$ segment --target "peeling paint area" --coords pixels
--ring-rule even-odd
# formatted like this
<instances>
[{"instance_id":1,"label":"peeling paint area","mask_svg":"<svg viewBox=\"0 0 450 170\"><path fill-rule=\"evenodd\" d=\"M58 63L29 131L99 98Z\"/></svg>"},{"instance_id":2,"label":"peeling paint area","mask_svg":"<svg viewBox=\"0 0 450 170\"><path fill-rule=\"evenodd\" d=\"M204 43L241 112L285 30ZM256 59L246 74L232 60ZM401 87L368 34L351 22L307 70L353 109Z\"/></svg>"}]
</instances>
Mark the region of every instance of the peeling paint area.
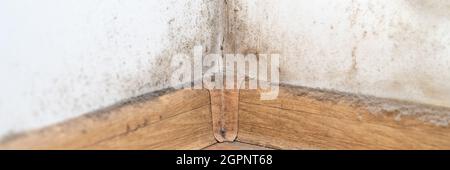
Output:
<instances>
[{"instance_id":1,"label":"peeling paint area","mask_svg":"<svg viewBox=\"0 0 450 170\"><path fill-rule=\"evenodd\" d=\"M340 1L328 0L309 1L305 0L281 0L277 1L263 0L240 1L241 9L239 16L246 17L237 25L246 25L239 34L245 38L238 39L238 44L244 48L237 51L244 52L248 50L260 52L282 53L280 64L280 82L308 87L335 90L344 92L410 101L448 107L450 106L450 45L450 2L440 0L381 0L377 1L363 0L344 0Z\"/></svg>"},{"instance_id":2,"label":"peeling paint area","mask_svg":"<svg viewBox=\"0 0 450 170\"><path fill-rule=\"evenodd\" d=\"M20 1L6 0L0 2L0 55L0 92L0 135L36 128L55 123L108 106L129 98L169 87L169 79L173 71L180 68L169 65L175 53L190 53L194 45L203 45L206 50L216 46L216 35L221 24L216 19L221 9L221 1L196 0L188 1L166 1L152 0L148 1L132 0L128 1L114 0L70 0L66 1L50 0L37 1L27 0Z\"/></svg>"}]
</instances>

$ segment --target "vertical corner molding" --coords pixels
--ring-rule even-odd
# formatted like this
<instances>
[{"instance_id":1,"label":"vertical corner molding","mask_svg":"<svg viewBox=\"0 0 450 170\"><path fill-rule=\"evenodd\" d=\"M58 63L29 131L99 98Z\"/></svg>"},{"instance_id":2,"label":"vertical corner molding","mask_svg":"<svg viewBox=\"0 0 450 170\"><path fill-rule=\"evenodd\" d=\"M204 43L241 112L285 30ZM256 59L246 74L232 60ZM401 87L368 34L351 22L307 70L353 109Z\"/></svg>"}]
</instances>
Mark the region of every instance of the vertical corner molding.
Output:
<instances>
[{"instance_id":1,"label":"vertical corner molding","mask_svg":"<svg viewBox=\"0 0 450 170\"><path fill-rule=\"evenodd\" d=\"M215 139L219 142L229 142L233 141L237 138L238 132L238 114L239 92L239 88L231 89L225 89L225 81L222 81L223 88L217 89L213 89L209 90L210 94L211 108L213 132ZM223 0L221 4L222 8L221 14L219 20L221 20L221 26L222 38L220 42L218 42L220 49L223 58L224 53L236 53L236 37L235 32L237 28L235 28L235 18L236 12L234 9L240 4L235 0ZM223 65L223 71L226 67Z\"/></svg>"},{"instance_id":2,"label":"vertical corner molding","mask_svg":"<svg viewBox=\"0 0 450 170\"><path fill-rule=\"evenodd\" d=\"M211 109L213 125L213 134L217 141L222 142L229 142L233 141L237 138L238 130L238 112L239 94L239 90L237 89L230 90L226 89L216 89L210 90L211 104Z\"/></svg>"}]
</instances>

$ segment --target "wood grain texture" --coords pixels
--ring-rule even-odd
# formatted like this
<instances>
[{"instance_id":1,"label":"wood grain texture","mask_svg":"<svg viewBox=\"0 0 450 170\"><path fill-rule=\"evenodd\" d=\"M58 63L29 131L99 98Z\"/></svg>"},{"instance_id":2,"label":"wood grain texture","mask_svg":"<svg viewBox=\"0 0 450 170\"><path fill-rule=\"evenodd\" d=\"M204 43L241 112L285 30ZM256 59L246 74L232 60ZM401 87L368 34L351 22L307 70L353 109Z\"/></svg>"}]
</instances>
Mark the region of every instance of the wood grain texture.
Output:
<instances>
[{"instance_id":1,"label":"wood grain texture","mask_svg":"<svg viewBox=\"0 0 450 170\"><path fill-rule=\"evenodd\" d=\"M432 111L442 112L442 109L422 108L427 106L414 105L413 110L403 109L387 109L382 107L386 105L392 107L399 104L394 101L362 98L331 92L288 86L281 86L278 100L266 101L260 101L258 90L241 90L239 108L239 133L237 141L282 149L450 149L450 129L446 126L442 126L425 119L429 115L433 115ZM424 112L419 114L416 110L423 110ZM374 108L379 108L378 112L374 112ZM407 114L408 111L415 114ZM371 100L370 103L364 100Z\"/></svg>"},{"instance_id":2,"label":"wood grain texture","mask_svg":"<svg viewBox=\"0 0 450 170\"><path fill-rule=\"evenodd\" d=\"M221 142L228 141L233 141L236 139L238 131L238 110L239 90L223 90L210 90L211 102L211 106L212 120L214 135L217 141Z\"/></svg>"},{"instance_id":3,"label":"wood grain texture","mask_svg":"<svg viewBox=\"0 0 450 170\"><path fill-rule=\"evenodd\" d=\"M209 106L203 106L203 107L170 118L142 128L134 132L120 135L109 139L104 140L86 148L101 149L201 149L209 145L216 143L216 141L213 136L212 131L210 108Z\"/></svg>"},{"instance_id":4,"label":"wood grain texture","mask_svg":"<svg viewBox=\"0 0 450 170\"><path fill-rule=\"evenodd\" d=\"M450 149L450 130L446 123L450 118L450 112L448 108L439 108L432 106L361 96L350 95L341 93L289 86L281 86L279 95L277 99L268 101L260 100L259 90L219 91L193 90L166 90L144 95L111 107L43 129L26 133L15 137L0 144L0 149L203 149L263 149L267 148L284 149ZM217 139L222 137L222 141L233 141L236 137L241 143L227 143L215 144Z\"/></svg>"},{"instance_id":5,"label":"wood grain texture","mask_svg":"<svg viewBox=\"0 0 450 170\"><path fill-rule=\"evenodd\" d=\"M113 137L131 133L156 123L181 114L200 108L209 107L210 103L208 90L171 90L169 89L152 93L137 97L102 110L86 114L86 115L39 130L33 131L18 135L4 141L0 144L0 148L5 149L76 149L85 148L101 141L109 139Z\"/></svg>"},{"instance_id":6,"label":"wood grain texture","mask_svg":"<svg viewBox=\"0 0 450 170\"><path fill-rule=\"evenodd\" d=\"M273 150L270 148L268 148L260 146L249 144L238 142L225 142L221 143L217 143L213 145L207 147L202 150Z\"/></svg>"}]
</instances>

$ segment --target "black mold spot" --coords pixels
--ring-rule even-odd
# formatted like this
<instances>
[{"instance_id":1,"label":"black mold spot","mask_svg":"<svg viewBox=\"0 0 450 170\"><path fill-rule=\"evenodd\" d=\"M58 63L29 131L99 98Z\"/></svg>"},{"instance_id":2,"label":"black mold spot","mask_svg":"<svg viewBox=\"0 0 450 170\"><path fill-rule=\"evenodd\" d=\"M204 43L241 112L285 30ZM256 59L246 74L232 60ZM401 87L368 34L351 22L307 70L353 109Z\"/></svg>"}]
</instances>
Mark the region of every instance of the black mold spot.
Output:
<instances>
[{"instance_id":1,"label":"black mold spot","mask_svg":"<svg viewBox=\"0 0 450 170\"><path fill-rule=\"evenodd\" d=\"M225 138L226 134L226 129L223 127L221 127L220 131L220 135Z\"/></svg>"}]
</instances>

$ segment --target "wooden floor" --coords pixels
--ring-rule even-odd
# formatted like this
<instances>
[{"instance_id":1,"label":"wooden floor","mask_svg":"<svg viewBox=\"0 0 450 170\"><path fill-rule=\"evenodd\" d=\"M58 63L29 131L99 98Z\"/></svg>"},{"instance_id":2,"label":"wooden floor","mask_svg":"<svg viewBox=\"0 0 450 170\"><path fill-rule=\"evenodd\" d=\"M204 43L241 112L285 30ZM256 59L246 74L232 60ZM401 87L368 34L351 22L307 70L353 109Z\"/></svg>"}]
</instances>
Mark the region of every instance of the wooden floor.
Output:
<instances>
[{"instance_id":1,"label":"wooden floor","mask_svg":"<svg viewBox=\"0 0 450 170\"><path fill-rule=\"evenodd\" d=\"M230 150L297 149L450 149L450 129L445 121L450 120L450 109L412 103L312 89L282 85L277 100L264 101L259 99L260 90L242 90L231 93L212 93L207 90L165 90L147 94L95 112L45 128L12 136L0 142L0 149L185 149ZM218 141L232 141L219 143Z\"/></svg>"},{"instance_id":2,"label":"wooden floor","mask_svg":"<svg viewBox=\"0 0 450 170\"><path fill-rule=\"evenodd\" d=\"M221 143L217 143L207 147L203 148L203 150L274 150L271 148L269 148L261 146L239 142L225 142Z\"/></svg>"}]
</instances>

